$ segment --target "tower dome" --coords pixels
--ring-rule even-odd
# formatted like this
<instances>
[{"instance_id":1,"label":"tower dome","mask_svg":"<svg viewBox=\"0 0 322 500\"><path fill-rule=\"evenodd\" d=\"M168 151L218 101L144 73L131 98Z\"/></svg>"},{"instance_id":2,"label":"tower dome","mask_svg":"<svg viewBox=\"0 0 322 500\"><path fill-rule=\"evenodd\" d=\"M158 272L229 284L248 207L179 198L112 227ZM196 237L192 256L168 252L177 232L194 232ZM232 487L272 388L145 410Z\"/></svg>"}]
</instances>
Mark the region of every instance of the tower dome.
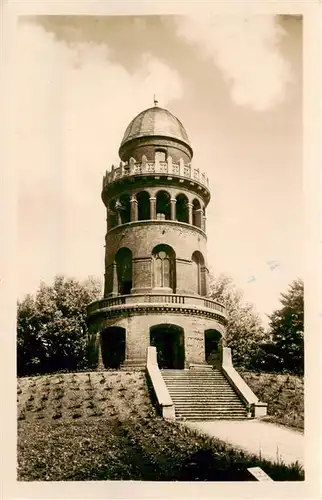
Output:
<instances>
[{"instance_id":1,"label":"tower dome","mask_svg":"<svg viewBox=\"0 0 322 500\"><path fill-rule=\"evenodd\" d=\"M151 144L157 142L158 146L167 145L165 146L177 145L188 157L191 160L193 153L187 133L181 121L169 111L156 105L139 113L130 123L126 129L120 146L119 153L122 160L128 160L129 152L134 156L133 150L137 146L141 147L144 144Z\"/></svg>"}]
</instances>

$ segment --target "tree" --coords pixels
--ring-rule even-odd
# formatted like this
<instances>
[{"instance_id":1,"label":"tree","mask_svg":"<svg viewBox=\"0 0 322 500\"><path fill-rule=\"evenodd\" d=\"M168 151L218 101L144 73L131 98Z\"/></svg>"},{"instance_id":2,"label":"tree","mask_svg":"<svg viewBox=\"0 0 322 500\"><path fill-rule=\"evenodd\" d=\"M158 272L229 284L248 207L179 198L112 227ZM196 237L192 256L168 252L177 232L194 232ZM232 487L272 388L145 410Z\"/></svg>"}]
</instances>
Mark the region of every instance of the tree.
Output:
<instances>
[{"instance_id":1,"label":"tree","mask_svg":"<svg viewBox=\"0 0 322 500\"><path fill-rule=\"evenodd\" d=\"M86 307L90 302L99 298L101 294L101 285L96 279L89 278L83 282L57 275L52 286L41 283L35 297L28 295L18 304L17 321L17 370L19 375L82 368L86 366L87 338Z\"/></svg>"},{"instance_id":2,"label":"tree","mask_svg":"<svg viewBox=\"0 0 322 500\"><path fill-rule=\"evenodd\" d=\"M217 278L211 278L210 289L210 298L221 301L226 307L228 322L226 328L226 336L225 341L226 345L232 349L232 355L233 361L236 365L251 369L257 367L260 345L265 340L266 336L260 316L254 310L253 306L248 303L243 303L243 294L241 290L237 289L233 282L232 278L224 274L220 274Z\"/></svg>"},{"instance_id":3,"label":"tree","mask_svg":"<svg viewBox=\"0 0 322 500\"><path fill-rule=\"evenodd\" d=\"M299 374L303 374L304 370L304 285L302 279L296 279L290 284L287 292L281 294L280 300L282 307L271 314L269 327L271 340L264 347L266 358L266 364L271 365L274 370L284 370Z\"/></svg>"}]
</instances>

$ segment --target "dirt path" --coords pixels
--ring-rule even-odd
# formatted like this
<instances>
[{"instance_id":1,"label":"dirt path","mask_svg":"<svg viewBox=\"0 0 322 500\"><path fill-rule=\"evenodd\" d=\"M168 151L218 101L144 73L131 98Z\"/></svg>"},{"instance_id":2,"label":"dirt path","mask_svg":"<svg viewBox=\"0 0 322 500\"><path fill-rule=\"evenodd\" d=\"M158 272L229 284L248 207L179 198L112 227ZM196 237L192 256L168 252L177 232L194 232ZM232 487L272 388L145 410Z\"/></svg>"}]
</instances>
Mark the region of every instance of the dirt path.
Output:
<instances>
[{"instance_id":1,"label":"dirt path","mask_svg":"<svg viewBox=\"0 0 322 500\"><path fill-rule=\"evenodd\" d=\"M194 429L197 429L210 436L215 437L239 447L251 453L259 454L263 457L275 461L279 459L289 464L297 461L304 466L304 436L301 432L289 429L270 423L253 420L233 421L217 420L219 421L201 422L185 422L185 424Z\"/></svg>"}]
</instances>

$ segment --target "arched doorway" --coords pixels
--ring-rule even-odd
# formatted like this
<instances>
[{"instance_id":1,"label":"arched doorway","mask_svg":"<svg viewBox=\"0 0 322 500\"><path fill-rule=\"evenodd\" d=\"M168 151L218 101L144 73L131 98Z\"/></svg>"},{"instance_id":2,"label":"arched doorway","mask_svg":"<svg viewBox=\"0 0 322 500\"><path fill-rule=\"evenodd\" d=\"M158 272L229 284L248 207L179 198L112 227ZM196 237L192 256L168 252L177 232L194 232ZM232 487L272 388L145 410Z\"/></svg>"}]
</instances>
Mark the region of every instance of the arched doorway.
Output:
<instances>
[{"instance_id":1,"label":"arched doorway","mask_svg":"<svg viewBox=\"0 0 322 500\"><path fill-rule=\"evenodd\" d=\"M178 326L169 324L160 324L162 325L157 325L150 328L150 345L155 346L157 350L157 354L158 364L161 369L184 369L184 329Z\"/></svg>"},{"instance_id":2,"label":"arched doorway","mask_svg":"<svg viewBox=\"0 0 322 500\"><path fill-rule=\"evenodd\" d=\"M205 358L206 362L213 365L217 365L221 363L221 342L222 336L220 332L214 329L209 329L204 332L205 342Z\"/></svg>"},{"instance_id":3,"label":"arched doorway","mask_svg":"<svg viewBox=\"0 0 322 500\"><path fill-rule=\"evenodd\" d=\"M102 360L105 368L111 368L118 369L125 358L126 332L125 328L117 327L110 327L105 329L101 333L101 344Z\"/></svg>"}]
</instances>

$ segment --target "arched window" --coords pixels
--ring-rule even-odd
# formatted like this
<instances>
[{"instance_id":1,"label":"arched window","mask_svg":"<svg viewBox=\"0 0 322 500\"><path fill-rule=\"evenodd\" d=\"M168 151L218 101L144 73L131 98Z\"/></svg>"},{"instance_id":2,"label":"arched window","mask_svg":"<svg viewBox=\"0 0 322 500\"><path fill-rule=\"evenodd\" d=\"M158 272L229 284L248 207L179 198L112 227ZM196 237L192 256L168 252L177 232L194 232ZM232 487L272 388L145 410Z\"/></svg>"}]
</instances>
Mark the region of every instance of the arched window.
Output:
<instances>
[{"instance_id":1,"label":"arched window","mask_svg":"<svg viewBox=\"0 0 322 500\"><path fill-rule=\"evenodd\" d=\"M162 219L171 220L171 210L170 199L170 195L168 192L164 191L159 191L156 196L156 209L157 217L158 219Z\"/></svg>"},{"instance_id":2,"label":"arched window","mask_svg":"<svg viewBox=\"0 0 322 500\"><path fill-rule=\"evenodd\" d=\"M138 204L138 220L150 220L150 197L149 193L145 191L142 191L136 194L138 195L136 196Z\"/></svg>"},{"instance_id":3,"label":"arched window","mask_svg":"<svg viewBox=\"0 0 322 500\"><path fill-rule=\"evenodd\" d=\"M194 199L193 202L193 225L197 227L201 228L202 224L202 211L200 203L198 199Z\"/></svg>"},{"instance_id":4,"label":"arched window","mask_svg":"<svg viewBox=\"0 0 322 500\"><path fill-rule=\"evenodd\" d=\"M176 284L175 261L175 254L172 248L166 245L158 245L153 251L153 287L158 288L171 289L172 292L175 293Z\"/></svg>"},{"instance_id":5,"label":"arched window","mask_svg":"<svg viewBox=\"0 0 322 500\"><path fill-rule=\"evenodd\" d=\"M179 194L176 198L176 217L177 221L187 223L189 222L188 200L187 196L183 194Z\"/></svg>"},{"instance_id":6,"label":"arched window","mask_svg":"<svg viewBox=\"0 0 322 500\"><path fill-rule=\"evenodd\" d=\"M193 269L194 289L195 293L203 296L206 295L206 285L205 264L204 259L202 255L199 251L193 252L192 259Z\"/></svg>"},{"instance_id":7,"label":"arched window","mask_svg":"<svg viewBox=\"0 0 322 500\"><path fill-rule=\"evenodd\" d=\"M118 289L118 293L121 295L126 295L131 293L132 285L132 253L130 249L126 248L122 248L118 250L118 251L115 257L116 267L117 271Z\"/></svg>"},{"instance_id":8,"label":"arched window","mask_svg":"<svg viewBox=\"0 0 322 500\"><path fill-rule=\"evenodd\" d=\"M123 194L119 199L119 204L117 208L118 208L120 214L121 220L122 225L131 221L130 197L128 194L127 194Z\"/></svg>"}]
</instances>

